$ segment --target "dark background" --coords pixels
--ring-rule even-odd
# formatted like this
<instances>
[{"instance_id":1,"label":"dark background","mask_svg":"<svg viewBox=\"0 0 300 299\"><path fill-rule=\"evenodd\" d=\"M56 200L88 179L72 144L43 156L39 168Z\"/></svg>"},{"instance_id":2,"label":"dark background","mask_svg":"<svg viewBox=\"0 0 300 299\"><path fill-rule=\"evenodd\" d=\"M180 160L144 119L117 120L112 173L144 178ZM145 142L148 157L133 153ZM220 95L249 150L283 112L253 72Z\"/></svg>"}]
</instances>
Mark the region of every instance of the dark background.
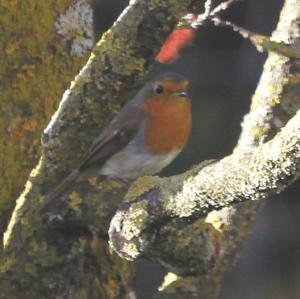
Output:
<instances>
[{"instance_id":1,"label":"dark background","mask_svg":"<svg viewBox=\"0 0 300 299\"><path fill-rule=\"evenodd\" d=\"M174 65L156 65L149 77L164 71L175 70L185 75L191 82L191 94L193 101L193 132L188 146L172 166L163 172L167 175L177 173L202 160L220 158L230 153L237 141L241 128L240 124L244 116L248 111L251 98L260 77L266 54L258 53L251 44L229 29L207 26L198 30L196 39L191 47L183 50L180 58ZM300 187L299 181L279 196L269 201L258 219L252 236L242 251L239 261L227 276L219 299L300 299L300 239L298 227L300 223L299 219L300 207L299 199ZM246 0L233 6L225 13L224 17L250 30L263 34L269 35L275 27L277 23L283 0ZM145 261L139 261L139 277L136 282L138 293L138 299L152 298L156 288L161 281L164 271L157 266ZM94 0L96 9L96 21L95 28L99 35L108 28L126 5L129 1L109 0Z\"/></svg>"}]
</instances>

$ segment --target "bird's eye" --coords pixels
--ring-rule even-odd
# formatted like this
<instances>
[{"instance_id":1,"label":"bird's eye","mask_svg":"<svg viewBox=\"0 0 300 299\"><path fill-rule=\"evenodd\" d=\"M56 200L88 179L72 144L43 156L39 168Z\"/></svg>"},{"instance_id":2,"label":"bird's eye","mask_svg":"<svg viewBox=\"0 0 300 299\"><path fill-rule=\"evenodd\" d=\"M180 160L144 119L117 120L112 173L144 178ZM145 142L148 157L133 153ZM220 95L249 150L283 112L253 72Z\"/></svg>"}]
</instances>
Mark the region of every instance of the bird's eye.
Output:
<instances>
[{"instance_id":1,"label":"bird's eye","mask_svg":"<svg viewBox=\"0 0 300 299\"><path fill-rule=\"evenodd\" d=\"M162 85L156 85L155 87L155 91L158 95L159 94L163 93L164 89Z\"/></svg>"}]
</instances>

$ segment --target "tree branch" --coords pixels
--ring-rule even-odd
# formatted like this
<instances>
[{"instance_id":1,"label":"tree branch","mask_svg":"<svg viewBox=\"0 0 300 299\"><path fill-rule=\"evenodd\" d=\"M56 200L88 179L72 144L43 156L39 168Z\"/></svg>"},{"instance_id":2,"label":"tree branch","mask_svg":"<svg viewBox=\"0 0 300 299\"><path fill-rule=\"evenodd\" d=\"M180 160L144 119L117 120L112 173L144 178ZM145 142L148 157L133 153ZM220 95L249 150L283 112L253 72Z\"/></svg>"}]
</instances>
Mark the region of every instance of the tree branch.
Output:
<instances>
[{"instance_id":1,"label":"tree branch","mask_svg":"<svg viewBox=\"0 0 300 299\"><path fill-rule=\"evenodd\" d=\"M142 252L147 253L147 248L156 242L155 230L158 234L158 227L166 226L170 223L175 226L186 224L201 217L207 216L209 212L230 206L235 203L265 198L274 193L279 193L299 177L300 163L300 110L280 132L270 141L256 148L250 153L240 152L227 157L218 162L208 166L201 170L197 167L181 175L161 179L153 178L153 184L144 189L143 187L144 177L136 183L142 191L135 190L127 194L128 203L124 203L115 216L111 223L110 232L110 239L115 249L124 257L135 258Z\"/></svg>"},{"instance_id":2,"label":"tree branch","mask_svg":"<svg viewBox=\"0 0 300 299\"><path fill-rule=\"evenodd\" d=\"M274 192L278 192L299 176L299 113L275 139L266 144L262 144L265 140L270 140L278 131L296 112L300 107L299 65L296 60L274 53L270 53L257 89L252 99L251 111L244 120L242 133L239 142L232 155L199 171L200 166L180 176L165 179L153 178L140 179L137 191L128 192L127 200L131 200L120 209L112 220L110 231L111 244L119 254L132 260L142 254L162 264L170 270L182 275L199 274L194 285L210 286L210 296L198 288L197 298L214 298L224 273L236 258L239 249L249 232L257 211L258 202L250 202L249 200L265 197ZM299 43L300 2L286 0L277 29L273 34L273 39L279 43L283 42L294 47ZM214 211L203 218L212 209L218 209L229 204L230 206L218 212ZM237 202L248 199L248 203L231 206L233 202ZM184 284L185 278L179 278L179 285ZM295 139L289 139L296 129ZM189 220L199 219L191 224ZM187 276L187 285L191 282ZM255 178L254 174L263 175ZM279 146L280 142L285 142ZM289 142L294 142L292 146Z\"/></svg>"}]
</instances>

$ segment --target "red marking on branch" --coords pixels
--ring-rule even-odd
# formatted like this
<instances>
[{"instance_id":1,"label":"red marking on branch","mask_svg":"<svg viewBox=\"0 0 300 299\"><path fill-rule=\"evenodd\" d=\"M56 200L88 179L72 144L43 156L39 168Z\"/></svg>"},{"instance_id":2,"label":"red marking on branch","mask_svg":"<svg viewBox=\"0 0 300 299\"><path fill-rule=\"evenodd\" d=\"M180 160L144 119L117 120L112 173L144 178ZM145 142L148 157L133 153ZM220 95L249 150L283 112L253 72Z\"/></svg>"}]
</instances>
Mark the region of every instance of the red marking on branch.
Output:
<instances>
[{"instance_id":1,"label":"red marking on branch","mask_svg":"<svg viewBox=\"0 0 300 299\"><path fill-rule=\"evenodd\" d=\"M183 29L177 29L173 31L164 44L155 58L155 60L163 64L169 64L175 62L179 57L179 53L182 48L186 47L191 45L193 40L195 36L195 29L191 28L187 28Z\"/></svg>"}]
</instances>

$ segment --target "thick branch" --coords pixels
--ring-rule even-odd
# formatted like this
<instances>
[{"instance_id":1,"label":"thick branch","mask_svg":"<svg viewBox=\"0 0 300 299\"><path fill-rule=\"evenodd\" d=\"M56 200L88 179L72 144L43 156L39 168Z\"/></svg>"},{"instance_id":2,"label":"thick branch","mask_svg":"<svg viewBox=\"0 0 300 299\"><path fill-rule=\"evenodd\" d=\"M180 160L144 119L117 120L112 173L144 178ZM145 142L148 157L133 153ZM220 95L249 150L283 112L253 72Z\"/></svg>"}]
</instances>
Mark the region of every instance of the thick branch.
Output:
<instances>
[{"instance_id":1,"label":"thick branch","mask_svg":"<svg viewBox=\"0 0 300 299\"><path fill-rule=\"evenodd\" d=\"M296 151L293 160L280 161L280 155L289 155L281 151L282 147L276 148L276 143L284 137L277 136L274 142L259 148L252 152L255 147L273 136L299 108L299 70L297 62L272 52L266 63L262 77L252 101L251 110L244 123L239 145L235 150L235 154L222 160L220 163L209 166L197 175L197 168L181 176L168 179L149 179L153 184L144 188L145 179L140 180L139 191L127 196L134 201L125 205L114 218L111 227L111 241L118 253L131 259L138 256L142 253L166 266L171 270L180 273L200 273L207 274L198 280L203 284L208 281L216 286L214 280L220 280L224 272L234 260L239 248L249 231L257 210L257 204L249 202L236 208L224 209L219 212L209 213L206 219L200 217L211 210L235 202L267 196L272 191L277 191L276 186L282 188L298 176ZM281 18L273 37L275 41L288 43L295 47L299 42L299 1L291 1L287 0L281 14ZM194 218L200 218L193 226L187 223ZM269 153L271 147L281 153L276 161L276 151ZM252 175L255 173L263 175L261 179ZM197 248L197 252L193 252L191 248ZM239 162L245 163L244 168ZM165 203L160 196L165 197ZM216 199L222 199L221 203ZM284 177L287 181L283 182Z\"/></svg>"},{"instance_id":2,"label":"thick branch","mask_svg":"<svg viewBox=\"0 0 300 299\"><path fill-rule=\"evenodd\" d=\"M219 162L206 167L200 171L197 167L183 175L160 179L153 178L153 184L140 194L129 192L127 199L132 200L121 208L111 222L110 237L112 244L119 254L125 257L133 259L143 252L147 252L148 248L155 243L155 232L170 222L175 226L190 223L191 220L206 216L209 212L230 206L235 203L264 198L275 192L279 193L299 177L300 163L300 110L279 134L272 140L258 147L251 153L236 153L223 159ZM142 186L144 178L139 182Z\"/></svg>"}]
</instances>

